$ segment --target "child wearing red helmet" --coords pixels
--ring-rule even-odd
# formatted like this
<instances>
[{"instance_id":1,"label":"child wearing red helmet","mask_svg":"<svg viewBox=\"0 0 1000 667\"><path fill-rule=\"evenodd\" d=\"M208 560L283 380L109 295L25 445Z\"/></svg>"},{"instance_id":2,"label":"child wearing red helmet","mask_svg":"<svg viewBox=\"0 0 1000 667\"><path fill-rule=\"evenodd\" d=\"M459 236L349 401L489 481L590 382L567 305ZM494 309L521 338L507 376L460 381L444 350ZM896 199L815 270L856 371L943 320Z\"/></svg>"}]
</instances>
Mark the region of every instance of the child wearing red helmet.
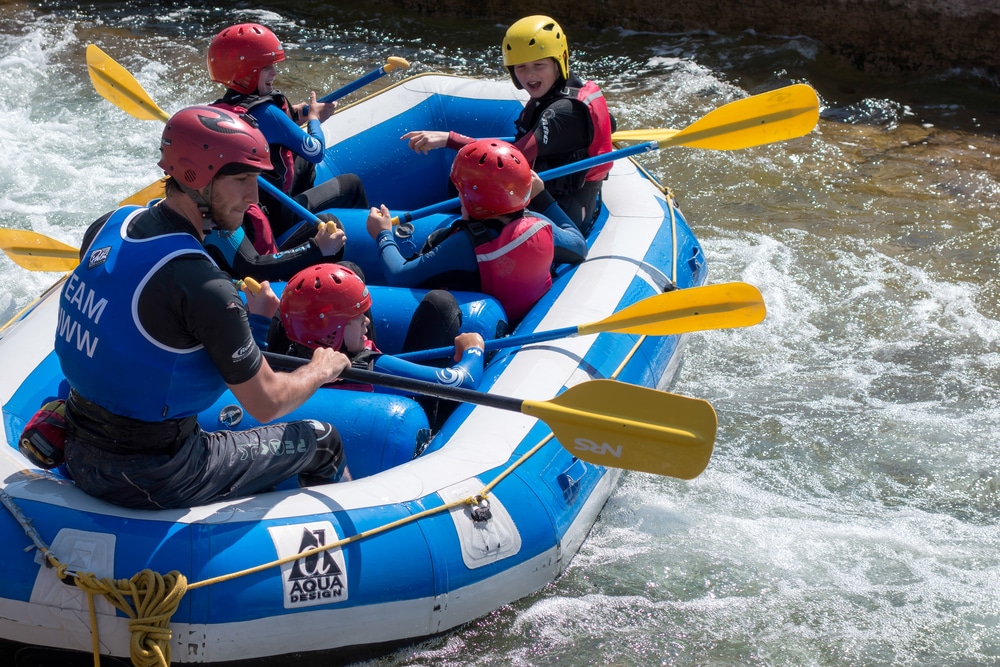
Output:
<instances>
[{"instance_id":1,"label":"child wearing red helmet","mask_svg":"<svg viewBox=\"0 0 1000 667\"><path fill-rule=\"evenodd\" d=\"M586 253L586 242L571 221L562 216L563 224L559 225L524 210L533 193L541 184L521 153L509 143L492 138L473 142L461 148L453 163L450 178L458 190L463 218L431 235L420 254L405 260L396 244L388 208L371 209L367 223L368 231L377 242L383 271L390 285L486 292L502 304L511 323L518 322L551 286L551 270L557 246L582 258Z\"/></svg>"},{"instance_id":2,"label":"child wearing red helmet","mask_svg":"<svg viewBox=\"0 0 1000 667\"><path fill-rule=\"evenodd\" d=\"M398 376L472 389L477 387L483 375L484 340L478 333L461 333L462 313L454 296L444 290L433 290L424 296L409 324L403 350L424 349L455 344L454 366L442 368L419 364L383 354L369 338L372 296L360 276L340 264L320 264L300 271L285 286L280 300L279 315L283 332L291 343L287 350L287 354L309 357L316 348L325 347L340 351L350 358L353 366ZM433 430L438 428L451 409L436 400L421 400ZM281 332L273 328L269 338L269 350L280 346Z\"/></svg>"},{"instance_id":3,"label":"child wearing red helmet","mask_svg":"<svg viewBox=\"0 0 1000 667\"><path fill-rule=\"evenodd\" d=\"M334 113L336 102L319 103L313 90L308 101L293 106L273 85L278 70L276 64L286 58L280 42L271 30L259 24L245 23L226 28L218 33L209 46L207 64L211 79L226 86L226 94L213 104L254 118L271 146L274 168L265 174L266 178L310 211L318 212L331 208L369 208L363 184L355 174L342 174L318 185L314 185L315 165L322 161L325 150L325 136L320 124ZM282 236L299 221L298 216L275 198L262 191L261 201L265 208L275 237ZM311 226L302 228L281 245L287 248L301 243L314 231Z\"/></svg>"}]
</instances>

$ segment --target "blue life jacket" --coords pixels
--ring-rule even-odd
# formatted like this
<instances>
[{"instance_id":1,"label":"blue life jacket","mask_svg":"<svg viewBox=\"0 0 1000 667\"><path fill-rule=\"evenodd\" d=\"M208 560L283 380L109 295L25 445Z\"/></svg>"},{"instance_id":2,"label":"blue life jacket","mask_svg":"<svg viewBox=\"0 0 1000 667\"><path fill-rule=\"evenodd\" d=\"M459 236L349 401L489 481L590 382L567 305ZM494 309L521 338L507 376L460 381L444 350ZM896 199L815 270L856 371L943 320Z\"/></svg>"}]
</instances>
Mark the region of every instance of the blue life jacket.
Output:
<instances>
[{"instance_id":1,"label":"blue life jacket","mask_svg":"<svg viewBox=\"0 0 1000 667\"><path fill-rule=\"evenodd\" d=\"M154 273L174 257L194 254L207 256L195 236L183 233L162 235L146 239L127 239L126 230L133 219L148 212L146 207L127 206L114 212L94 238L81 262L67 279L60 296L55 348L68 383L83 397L118 415L148 422L155 422L193 415L209 407L227 388L221 375L201 345L185 349L171 348L153 339L138 320L137 307L142 288Z\"/></svg>"}]
</instances>

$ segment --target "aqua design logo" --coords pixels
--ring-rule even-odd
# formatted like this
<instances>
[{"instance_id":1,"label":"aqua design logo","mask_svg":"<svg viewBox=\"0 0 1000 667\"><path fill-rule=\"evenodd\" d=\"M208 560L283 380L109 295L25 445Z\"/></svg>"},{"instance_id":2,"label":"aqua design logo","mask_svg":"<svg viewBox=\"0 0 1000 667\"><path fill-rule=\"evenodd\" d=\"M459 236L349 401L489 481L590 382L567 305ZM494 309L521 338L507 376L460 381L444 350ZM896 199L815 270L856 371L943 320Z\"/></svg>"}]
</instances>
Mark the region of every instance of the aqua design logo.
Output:
<instances>
[{"instance_id":1,"label":"aqua design logo","mask_svg":"<svg viewBox=\"0 0 1000 667\"><path fill-rule=\"evenodd\" d=\"M289 609L343 602L348 599L348 585L344 556L341 548L336 548L314 551L318 548L337 541L339 537L330 522L315 522L313 523L272 527L268 529L280 559L302 553L308 555L281 566L283 585L283 607Z\"/></svg>"}]
</instances>

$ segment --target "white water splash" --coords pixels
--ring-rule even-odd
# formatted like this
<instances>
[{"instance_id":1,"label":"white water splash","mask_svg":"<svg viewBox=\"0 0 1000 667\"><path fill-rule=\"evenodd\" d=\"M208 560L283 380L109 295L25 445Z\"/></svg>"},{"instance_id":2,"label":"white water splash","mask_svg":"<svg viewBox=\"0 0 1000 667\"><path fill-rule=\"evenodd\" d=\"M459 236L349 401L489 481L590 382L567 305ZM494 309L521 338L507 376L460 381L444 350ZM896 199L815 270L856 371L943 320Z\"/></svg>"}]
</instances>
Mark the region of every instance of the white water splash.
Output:
<instances>
[{"instance_id":1,"label":"white water splash","mask_svg":"<svg viewBox=\"0 0 1000 667\"><path fill-rule=\"evenodd\" d=\"M768 308L767 320L751 328L693 333L675 392L712 400L721 423L709 470L691 483L628 473L566 575L554 585L460 630L375 661L380 665L967 665L1000 663L1000 461L994 435L1000 419L1000 324L996 321L998 186L982 137L953 142L927 128L905 126L903 113L898 126L823 124L806 139L744 151L664 150L643 160L676 192L704 246L713 282L739 279L760 287ZM156 177L155 152L160 123L134 120L94 93L82 62L87 41L104 36L112 53L166 110L211 99L215 90L200 71L202 51L220 21L204 8L127 10L131 31L90 24L87 17L25 12L20 29L0 33L0 139L10 160L0 166L0 225L36 230L75 245L89 222ZM608 37L572 60L604 85L622 128L683 127L721 104L749 93L729 69L778 49L783 57L816 58L808 41L624 33L625 47ZM472 76L505 77L495 49L502 27L481 21L449 33L455 22L379 16L335 30L337 15L313 27L271 6L238 15L302 32L291 43L360 60L344 67L359 74L389 50L410 60L414 70L443 69ZM25 271L0 257L0 314L13 314L56 277ZM330 77L307 62L294 70L296 88L329 86ZM785 83L781 72L766 82Z\"/></svg>"}]
</instances>

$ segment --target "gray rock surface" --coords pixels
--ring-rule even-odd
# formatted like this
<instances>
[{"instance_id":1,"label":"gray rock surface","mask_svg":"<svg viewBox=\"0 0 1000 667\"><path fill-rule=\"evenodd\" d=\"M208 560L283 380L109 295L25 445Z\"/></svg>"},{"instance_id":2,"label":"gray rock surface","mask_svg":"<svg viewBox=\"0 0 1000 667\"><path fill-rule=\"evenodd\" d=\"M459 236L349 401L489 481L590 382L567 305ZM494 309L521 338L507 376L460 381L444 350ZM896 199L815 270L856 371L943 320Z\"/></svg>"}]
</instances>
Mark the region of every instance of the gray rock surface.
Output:
<instances>
[{"instance_id":1,"label":"gray rock surface","mask_svg":"<svg viewBox=\"0 0 1000 667\"><path fill-rule=\"evenodd\" d=\"M497 19L502 24L523 16L541 13L556 17L568 30L573 24L596 28L615 27L641 31L674 32L709 30L725 35L749 30L772 35L804 35L822 43L829 51L864 72L881 75L918 75L955 68L976 69L993 78L1000 70L1000 0L535 0L373 0L373 4L393 5L417 13Z\"/></svg>"}]
</instances>

